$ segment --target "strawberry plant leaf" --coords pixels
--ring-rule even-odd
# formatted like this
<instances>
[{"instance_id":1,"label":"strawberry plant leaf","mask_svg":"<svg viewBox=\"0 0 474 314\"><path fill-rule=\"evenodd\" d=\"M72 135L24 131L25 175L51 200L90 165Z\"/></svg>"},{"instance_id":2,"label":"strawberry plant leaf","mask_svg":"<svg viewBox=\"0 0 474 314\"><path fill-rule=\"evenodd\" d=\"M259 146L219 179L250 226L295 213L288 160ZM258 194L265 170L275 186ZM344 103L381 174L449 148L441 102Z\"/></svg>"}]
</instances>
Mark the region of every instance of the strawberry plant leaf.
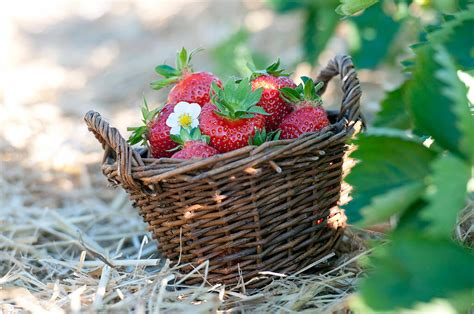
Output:
<instances>
[{"instance_id":1,"label":"strawberry plant leaf","mask_svg":"<svg viewBox=\"0 0 474 314\"><path fill-rule=\"evenodd\" d=\"M460 313L468 311L471 302L470 298L466 299L458 297L471 292L474 285L474 274L471 269L474 264L474 255L468 250L451 241L447 240L420 236L417 232L400 232L394 234L391 238L390 244L377 248L370 260L377 267L371 271L370 276L364 279L360 286L360 292L367 305L375 311L384 311L403 308L408 308L419 302L427 302L440 297L450 297Z\"/></svg>"},{"instance_id":2,"label":"strawberry plant leaf","mask_svg":"<svg viewBox=\"0 0 474 314\"><path fill-rule=\"evenodd\" d=\"M179 71L172 67L168 65L159 65L155 67L155 72L160 75L166 78L174 77L176 76L180 76L181 74Z\"/></svg>"},{"instance_id":3,"label":"strawberry plant leaf","mask_svg":"<svg viewBox=\"0 0 474 314\"><path fill-rule=\"evenodd\" d=\"M347 214L353 221L364 220L378 220L393 213L394 209L386 204L381 197L390 192L388 196L392 199L404 191L411 194L411 199L415 199L415 195L419 190L417 184L422 184L425 178L430 172L429 164L435 156L434 152L424 146L418 139L411 137L406 133L398 130L375 128L361 135L354 142L359 148L351 154L351 158L359 160L346 179L349 184L353 185L353 199L347 206ZM408 200L400 203L399 211L401 212L412 203ZM386 214L379 216L378 207ZM411 186L397 191L392 190L402 188L407 185ZM377 196L381 198L373 199Z\"/></svg>"},{"instance_id":4,"label":"strawberry plant leaf","mask_svg":"<svg viewBox=\"0 0 474 314\"><path fill-rule=\"evenodd\" d=\"M381 103L381 109L378 113L373 123L374 126L379 127L384 127L405 130L412 128L412 124L408 110L408 105L404 102L404 98L406 91L406 82L396 89L388 92L385 98Z\"/></svg>"},{"instance_id":5,"label":"strawberry plant leaf","mask_svg":"<svg viewBox=\"0 0 474 314\"><path fill-rule=\"evenodd\" d=\"M405 102L411 104L410 113L417 129L434 138L437 144L465 159L473 160L474 152L474 122L469 110L466 87L459 79L449 55L443 46L417 45L414 49L416 56L414 65L411 69L412 77L407 87Z\"/></svg>"},{"instance_id":6,"label":"strawberry plant leaf","mask_svg":"<svg viewBox=\"0 0 474 314\"><path fill-rule=\"evenodd\" d=\"M376 5L367 9L363 15L351 17L350 20L356 27L356 31L350 48L352 57L357 68L364 68L373 69L386 57L393 41L400 28L400 23L398 23L390 16L384 13L381 5Z\"/></svg>"},{"instance_id":7,"label":"strawberry plant leaf","mask_svg":"<svg viewBox=\"0 0 474 314\"><path fill-rule=\"evenodd\" d=\"M469 6L467 10L461 11L453 15L445 16L445 23L430 30L427 36L429 42L433 44L443 44L449 52L455 62L456 66L466 71L474 69L474 6Z\"/></svg>"},{"instance_id":8,"label":"strawberry plant leaf","mask_svg":"<svg viewBox=\"0 0 474 314\"><path fill-rule=\"evenodd\" d=\"M346 16L355 14L362 10L366 9L371 6L377 3L379 1L377 0L341 0L340 2L341 4L336 8L336 12L337 14Z\"/></svg>"},{"instance_id":9,"label":"strawberry plant leaf","mask_svg":"<svg viewBox=\"0 0 474 314\"><path fill-rule=\"evenodd\" d=\"M427 207L424 208L421 216L430 223L427 230L430 234L450 238L454 229L457 217L460 211L466 204L467 187L468 182L472 177L471 170L468 164L451 154L447 154L434 161L432 165L433 172L425 199L429 202Z\"/></svg>"},{"instance_id":10,"label":"strawberry plant leaf","mask_svg":"<svg viewBox=\"0 0 474 314\"><path fill-rule=\"evenodd\" d=\"M423 182L413 182L392 189L383 194L374 196L369 204L359 210L363 218L364 219L357 224L361 226L369 226L374 224L388 221L390 217L396 214L400 214L404 210L410 207L422 194L425 189Z\"/></svg>"}]
</instances>

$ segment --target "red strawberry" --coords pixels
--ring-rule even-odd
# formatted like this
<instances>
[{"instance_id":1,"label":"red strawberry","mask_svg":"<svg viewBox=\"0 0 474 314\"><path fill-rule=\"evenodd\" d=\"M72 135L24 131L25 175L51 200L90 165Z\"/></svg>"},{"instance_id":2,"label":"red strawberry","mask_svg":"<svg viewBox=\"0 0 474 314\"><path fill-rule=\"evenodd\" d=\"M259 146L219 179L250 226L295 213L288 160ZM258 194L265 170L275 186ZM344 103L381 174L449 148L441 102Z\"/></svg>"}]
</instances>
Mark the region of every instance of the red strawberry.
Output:
<instances>
[{"instance_id":1,"label":"red strawberry","mask_svg":"<svg viewBox=\"0 0 474 314\"><path fill-rule=\"evenodd\" d=\"M316 91L322 87L322 83L315 86L313 81L311 79L304 77L304 85L299 85L296 89L284 88L281 91L283 97L288 101L296 105L297 109L284 118L279 127L281 131L280 137L283 139L287 139L296 138L305 133L317 131L329 125L330 123L328 119L326 111L321 106L321 100Z\"/></svg>"},{"instance_id":2,"label":"red strawberry","mask_svg":"<svg viewBox=\"0 0 474 314\"><path fill-rule=\"evenodd\" d=\"M215 155L219 153L216 149L203 142L199 141L189 141L184 144L184 148L182 150L175 153L170 157L180 159L189 159L206 158Z\"/></svg>"},{"instance_id":3,"label":"red strawberry","mask_svg":"<svg viewBox=\"0 0 474 314\"><path fill-rule=\"evenodd\" d=\"M141 142L146 145L148 142L152 156L156 158L169 157L174 153L168 151L176 147L176 143L170 138L170 127L165 124L168 117L173 111L175 104L166 104L159 112L159 108L150 111L147 104L146 99L142 108L142 112L144 125L139 127L128 128L129 131L133 131L128 141L132 145Z\"/></svg>"},{"instance_id":4,"label":"red strawberry","mask_svg":"<svg viewBox=\"0 0 474 314\"><path fill-rule=\"evenodd\" d=\"M186 129L181 126L179 135L171 134L170 137L183 148L179 151L173 154L171 158L184 159L191 159L206 158L215 155L219 153L216 149L208 145L210 139L208 136L202 135L199 128Z\"/></svg>"},{"instance_id":5,"label":"red strawberry","mask_svg":"<svg viewBox=\"0 0 474 314\"><path fill-rule=\"evenodd\" d=\"M168 103L177 103L181 101L192 103L196 103L202 106L210 101L209 91L212 82L216 82L217 86L222 86L222 82L214 74L207 72L198 72L194 73L190 65L191 58L195 51L188 54L184 47L180 52L177 53L176 68L166 65L160 65L155 67L155 71L160 75L164 77L164 79L155 81L151 83L153 89L158 90L171 84L176 84L171 90L168 95Z\"/></svg>"},{"instance_id":6,"label":"red strawberry","mask_svg":"<svg viewBox=\"0 0 474 314\"><path fill-rule=\"evenodd\" d=\"M200 120L200 126L202 133L210 137L210 145L222 153L234 150L248 145L249 139L253 137L256 130L262 130L264 127L264 117L261 115L268 115L262 108L256 105L261 97L262 91L261 87L253 92L248 79L244 79L237 84L231 81L225 84L223 89L219 88L214 82L211 88L212 92L211 103L205 105L202 110Z\"/></svg>"},{"instance_id":7,"label":"red strawberry","mask_svg":"<svg viewBox=\"0 0 474 314\"><path fill-rule=\"evenodd\" d=\"M262 97L257 105L263 108L270 115L265 118L265 127L268 131L272 131L278 128L278 126L286 115L288 115L292 110L292 106L280 97L279 89L286 87L295 89L296 85L283 70L279 70L280 60L277 61L262 71L255 71L252 75L252 89L263 88Z\"/></svg>"}]
</instances>

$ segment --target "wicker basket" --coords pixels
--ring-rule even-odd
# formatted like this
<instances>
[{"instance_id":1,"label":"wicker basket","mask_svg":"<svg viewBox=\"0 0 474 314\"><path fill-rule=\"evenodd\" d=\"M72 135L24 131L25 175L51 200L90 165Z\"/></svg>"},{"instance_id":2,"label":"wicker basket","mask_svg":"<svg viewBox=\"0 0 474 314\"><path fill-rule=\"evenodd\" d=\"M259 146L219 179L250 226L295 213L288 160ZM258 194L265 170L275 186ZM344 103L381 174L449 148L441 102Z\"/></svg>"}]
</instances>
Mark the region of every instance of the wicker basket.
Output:
<instances>
[{"instance_id":1,"label":"wicker basket","mask_svg":"<svg viewBox=\"0 0 474 314\"><path fill-rule=\"evenodd\" d=\"M102 171L112 184L122 186L149 226L154 238L158 239L160 252L171 261L195 266L209 259L207 280L212 283L234 284L243 279L247 281L262 271L292 273L333 251L342 235L345 219L343 213L330 218L338 208L343 172L343 159L347 147L346 142L354 133L356 122L362 120L359 109L361 92L359 83L350 56L336 56L320 74L317 79L327 84L331 78L339 74L342 81L343 97L341 111L329 113L332 124L319 132L305 134L297 139L268 142L258 147L251 146L198 161L163 158L159 159L149 158L147 152L132 149L122 136L95 112L91 111L84 116L89 129L103 145L105 152L103 160Z\"/></svg>"}]
</instances>

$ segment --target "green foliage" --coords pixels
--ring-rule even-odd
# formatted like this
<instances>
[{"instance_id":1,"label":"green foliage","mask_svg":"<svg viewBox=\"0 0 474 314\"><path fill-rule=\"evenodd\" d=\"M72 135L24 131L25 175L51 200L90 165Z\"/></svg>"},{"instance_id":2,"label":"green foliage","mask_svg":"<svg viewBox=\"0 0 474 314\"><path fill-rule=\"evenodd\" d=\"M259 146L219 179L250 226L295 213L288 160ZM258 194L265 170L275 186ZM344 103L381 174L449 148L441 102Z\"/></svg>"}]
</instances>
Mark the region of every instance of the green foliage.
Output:
<instances>
[{"instance_id":1,"label":"green foliage","mask_svg":"<svg viewBox=\"0 0 474 314\"><path fill-rule=\"evenodd\" d=\"M424 179L430 172L429 163L435 158L435 153L423 146L421 142L401 131L386 129L372 129L365 134L360 135L354 143L360 147L350 156L356 159L364 161L353 168L346 181L354 187L354 200L349 203L347 212L349 217L353 222L362 221L370 224L384 221L397 211L401 212L414 202L423 192ZM405 192L407 196L397 200L396 204L392 203L397 196L404 195Z\"/></svg>"},{"instance_id":2,"label":"green foliage","mask_svg":"<svg viewBox=\"0 0 474 314\"><path fill-rule=\"evenodd\" d=\"M396 89L388 93L385 98L381 103L381 109L374 120L373 125L377 127L384 127L404 130L408 130L412 127L412 123L409 115L407 111L408 106L405 101L405 96L407 87L406 82Z\"/></svg>"},{"instance_id":3,"label":"green foliage","mask_svg":"<svg viewBox=\"0 0 474 314\"><path fill-rule=\"evenodd\" d=\"M390 243L377 249L372 258L372 263L375 267L369 275L362 283L360 287L361 294L366 304L376 311L385 311L413 306L417 302L427 302L435 298L450 296L456 292L463 294L472 292L474 285L474 272L471 271L474 264L474 255L466 249L449 240L421 236L417 233L409 233L405 232L392 235ZM470 300L467 300L467 304L456 304L461 310L470 307Z\"/></svg>"},{"instance_id":4,"label":"green foliage","mask_svg":"<svg viewBox=\"0 0 474 314\"><path fill-rule=\"evenodd\" d=\"M474 127L467 103L467 90L465 86L458 78L449 56L442 46L422 45L414 48L416 56L414 65L411 69L412 77L407 88L406 102L411 104L409 110L415 124L416 128L433 137L439 145L467 159L471 149L466 141L465 136L471 136ZM462 134L460 128L468 132Z\"/></svg>"},{"instance_id":5,"label":"green foliage","mask_svg":"<svg viewBox=\"0 0 474 314\"><path fill-rule=\"evenodd\" d=\"M354 35L357 38L351 39L358 43L353 45L351 50L351 54L357 67L362 68L375 68L386 57L392 42L400 29L400 23L396 22L393 17L385 13L381 5L376 5L367 9L362 15L353 17L351 18L351 22L355 24L357 30Z\"/></svg>"},{"instance_id":6,"label":"green foliage","mask_svg":"<svg viewBox=\"0 0 474 314\"><path fill-rule=\"evenodd\" d=\"M246 78L241 80L237 83L231 80L230 80L221 88L214 82L212 82L210 94L211 102L216 105L217 109L215 112L219 115L234 120L234 119L251 118L256 114L269 115L262 107L255 105L259 102L262 95L263 89L259 88L253 91L250 82L248 78Z\"/></svg>"},{"instance_id":7,"label":"green foliage","mask_svg":"<svg viewBox=\"0 0 474 314\"><path fill-rule=\"evenodd\" d=\"M385 221L394 216L399 218L399 222L391 233L389 243L376 249L375 254L370 259L371 272L360 284L361 298L355 307L372 311L386 311L412 307L419 302L428 302L436 298L444 298L458 311L465 312L470 305L470 295L474 287L474 274L471 269L474 264L474 255L452 239L453 232L460 210L464 207L469 196L468 181L473 180L474 148L474 119L470 110L466 87L458 77L458 70L469 70L471 65L472 42L467 33L474 16L471 6L468 11L446 17L445 22L430 28L425 41L412 47L415 56L404 64L409 78L398 88L387 94L374 124L385 129L376 129L360 136L355 142L359 149L351 155L359 161L346 180L353 185L353 200L348 207L349 216L363 226Z\"/></svg>"},{"instance_id":8,"label":"green foliage","mask_svg":"<svg viewBox=\"0 0 474 314\"><path fill-rule=\"evenodd\" d=\"M352 15L361 11L362 10L366 9L371 6L378 2L378 0L341 0L341 4L336 8L336 12L341 15L347 16L348 15Z\"/></svg>"},{"instance_id":9,"label":"green foliage","mask_svg":"<svg viewBox=\"0 0 474 314\"><path fill-rule=\"evenodd\" d=\"M440 157L432 163L432 174L425 198L428 204L427 208L423 210L422 217L429 222L427 232L437 236L443 236L447 238L452 234L452 229L456 222L459 211L465 206L468 180L470 179L471 173L470 167L466 163L450 154L447 154Z\"/></svg>"}]
</instances>

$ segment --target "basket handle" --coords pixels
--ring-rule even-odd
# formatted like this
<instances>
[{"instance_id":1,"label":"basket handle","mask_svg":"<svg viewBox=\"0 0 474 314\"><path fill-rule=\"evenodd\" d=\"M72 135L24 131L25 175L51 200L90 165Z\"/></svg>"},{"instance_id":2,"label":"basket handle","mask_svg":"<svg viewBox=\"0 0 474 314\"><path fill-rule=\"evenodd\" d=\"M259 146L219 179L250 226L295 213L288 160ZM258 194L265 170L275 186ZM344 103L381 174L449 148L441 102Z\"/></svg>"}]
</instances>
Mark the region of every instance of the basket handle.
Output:
<instances>
[{"instance_id":1,"label":"basket handle","mask_svg":"<svg viewBox=\"0 0 474 314\"><path fill-rule=\"evenodd\" d=\"M365 127L365 122L360 109L360 104L361 92L360 83L353 65L352 58L346 55L338 55L330 60L328 64L320 73L316 79L316 82L325 82L319 94L323 94L326 89L328 82L335 76L339 74L342 82L343 97L340 111L336 121L341 121L344 117L348 120L347 124L350 129L360 120Z\"/></svg>"},{"instance_id":2,"label":"basket handle","mask_svg":"<svg viewBox=\"0 0 474 314\"><path fill-rule=\"evenodd\" d=\"M118 169L117 169L120 180L124 188L134 189L138 189L142 186L138 182L133 179L131 172L132 166L143 166L144 164L138 152L134 151L124 138L120 134L116 128L110 126L108 122L102 118L98 112L90 111L85 114L84 118L85 122L89 129L103 146L105 152L103 162L104 164L111 155L117 161ZM111 150L115 152L115 156L111 154Z\"/></svg>"}]
</instances>

